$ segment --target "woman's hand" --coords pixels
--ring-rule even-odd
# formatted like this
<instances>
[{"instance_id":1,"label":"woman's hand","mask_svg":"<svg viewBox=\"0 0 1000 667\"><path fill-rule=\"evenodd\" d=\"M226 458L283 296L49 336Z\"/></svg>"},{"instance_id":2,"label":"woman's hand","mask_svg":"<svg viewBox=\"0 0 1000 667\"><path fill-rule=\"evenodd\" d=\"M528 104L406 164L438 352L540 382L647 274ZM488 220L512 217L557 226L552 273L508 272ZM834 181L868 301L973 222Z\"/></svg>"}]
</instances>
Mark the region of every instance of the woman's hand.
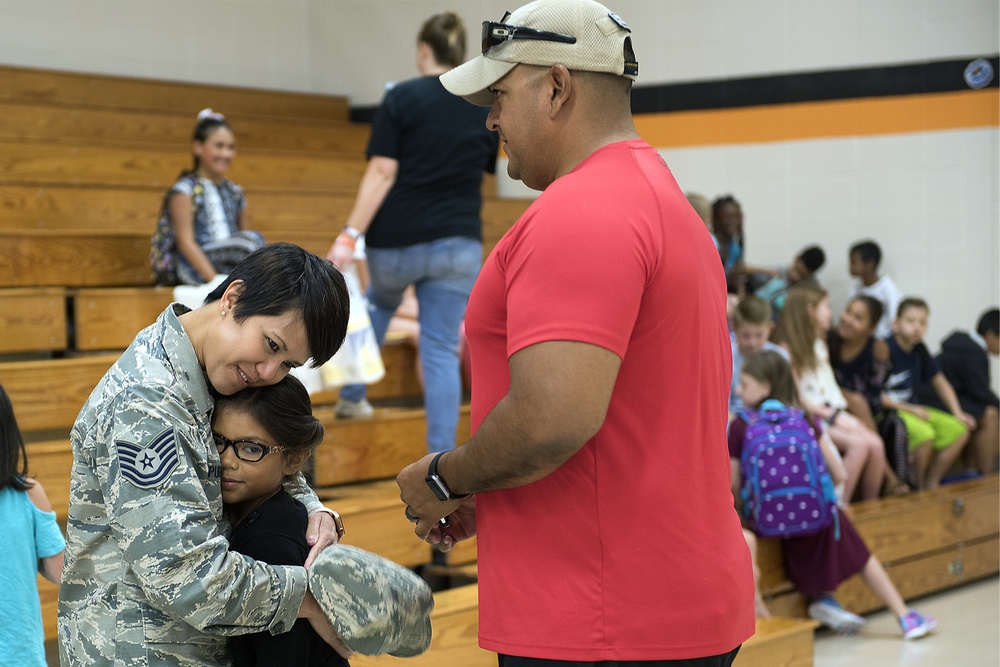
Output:
<instances>
[{"instance_id":1,"label":"woman's hand","mask_svg":"<svg viewBox=\"0 0 1000 667\"><path fill-rule=\"evenodd\" d=\"M316 633L340 655L345 659L350 659L354 653L337 634L334 628L311 592L307 590L298 614L298 618L306 618Z\"/></svg>"},{"instance_id":2,"label":"woman's hand","mask_svg":"<svg viewBox=\"0 0 1000 667\"><path fill-rule=\"evenodd\" d=\"M333 243L327 254L327 259L334 264L335 267L342 272L346 271L354 262L354 247L353 243L349 244L340 241L338 236L338 240Z\"/></svg>"},{"instance_id":3,"label":"woman's hand","mask_svg":"<svg viewBox=\"0 0 1000 667\"><path fill-rule=\"evenodd\" d=\"M312 512L309 516L306 539L312 547L303 566L308 569L322 550L328 546L338 543L345 532L342 520L338 512L326 508Z\"/></svg>"}]
</instances>

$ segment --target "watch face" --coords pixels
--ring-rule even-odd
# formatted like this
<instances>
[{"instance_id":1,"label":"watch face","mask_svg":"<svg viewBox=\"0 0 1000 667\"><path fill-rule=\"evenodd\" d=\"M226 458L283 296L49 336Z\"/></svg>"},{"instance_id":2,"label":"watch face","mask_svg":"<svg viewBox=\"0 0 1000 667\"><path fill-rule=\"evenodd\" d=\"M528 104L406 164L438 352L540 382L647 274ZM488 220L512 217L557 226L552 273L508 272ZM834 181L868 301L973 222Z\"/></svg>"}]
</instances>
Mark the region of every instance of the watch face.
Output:
<instances>
[{"instance_id":1,"label":"watch face","mask_svg":"<svg viewBox=\"0 0 1000 667\"><path fill-rule=\"evenodd\" d=\"M428 486L437 498L442 501L450 499L450 490L446 487L441 479L436 475L430 475L425 478L425 480Z\"/></svg>"}]
</instances>

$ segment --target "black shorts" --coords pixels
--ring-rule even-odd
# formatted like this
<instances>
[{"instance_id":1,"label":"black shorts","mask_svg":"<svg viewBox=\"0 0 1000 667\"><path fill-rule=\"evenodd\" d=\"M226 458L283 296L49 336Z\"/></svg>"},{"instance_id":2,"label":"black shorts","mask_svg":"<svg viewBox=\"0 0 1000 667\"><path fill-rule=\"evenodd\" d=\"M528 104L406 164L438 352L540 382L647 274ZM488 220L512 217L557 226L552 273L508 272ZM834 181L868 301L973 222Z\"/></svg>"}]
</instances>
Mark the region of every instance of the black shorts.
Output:
<instances>
[{"instance_id":1,"label":"black shorts","mask_svg":"<svg viewBox=\"0 0 1000 667\"><path fill-rule=\"evenodd\" d=\"M529 658L503 655L498 655L498 667L730 667L735 659L740 647L738 647L729 652L714 656L700 658L673 660L580 662Z\"/></svg>"}]
</instances>

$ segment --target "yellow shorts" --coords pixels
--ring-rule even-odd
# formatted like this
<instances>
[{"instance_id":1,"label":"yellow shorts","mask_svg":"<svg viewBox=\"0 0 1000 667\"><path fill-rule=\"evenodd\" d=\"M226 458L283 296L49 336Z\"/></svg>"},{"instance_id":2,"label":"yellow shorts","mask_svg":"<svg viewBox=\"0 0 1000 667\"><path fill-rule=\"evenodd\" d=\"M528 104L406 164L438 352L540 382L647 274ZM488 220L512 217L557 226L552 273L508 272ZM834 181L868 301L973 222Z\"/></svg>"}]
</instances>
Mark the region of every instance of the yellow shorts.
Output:
<instances>
[{"instance_id":1,"label":"yellow shorts","mask_svg":"<svg viewBox=\"0 0 1000 667\"><path fill-rule=\"evenodd\" d=\"M904 410L897 411L905 424L909 441L909 447L911 451L924 442L932 441L934 450L941 450L947 448L960 438L966 431L966 425L951 414L932 407L923 406L928 413L930 419L924 420Z\"/></svg>"}]
</instances>

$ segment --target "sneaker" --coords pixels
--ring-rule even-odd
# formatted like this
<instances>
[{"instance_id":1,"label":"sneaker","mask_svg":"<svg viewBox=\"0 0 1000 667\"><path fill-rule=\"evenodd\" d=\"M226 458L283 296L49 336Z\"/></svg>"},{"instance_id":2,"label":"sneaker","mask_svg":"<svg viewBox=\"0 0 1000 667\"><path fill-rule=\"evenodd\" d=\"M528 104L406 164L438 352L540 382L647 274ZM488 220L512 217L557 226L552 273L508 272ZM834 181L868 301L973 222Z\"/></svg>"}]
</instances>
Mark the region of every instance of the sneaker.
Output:
<instances>
[{"instance_id":1,"label":"sneaker","mask_svg":"<svg viewBox=\"0 0 1000 667\"><path fill-rule=\"evenodd\" d=\"M352 401L344 399L340 399L336 404L334 412L337 418L346 419L368 419L372 417L374 411L373 407L368 400L364 398L358 401Z\"/></svg>"},{"instance_id":2,"label":"sneaker","mask_svg":"<svg viewBox=\"0 0 1000 667\"><path fill-rule=\"evenodd\" d=\"M904 615L899 617L899 622L903 633L904 639L908 640L922 637L926 635L937 627L937 620L932 616L928 615L924 616L912 608Z\"/></svg>"},{"instance_id":3,"label":"sneaker","mask_svg":"<svg viewBox=\"0 0 1000 667\"><path fill-rule=\"evenodd\" d=\"M809 617L816 620L840 634L853 635L866 623L865 619L844 609L831 597L824 597L816 600L808 606L807 613Z\"/></svg>"}]
</instances>

